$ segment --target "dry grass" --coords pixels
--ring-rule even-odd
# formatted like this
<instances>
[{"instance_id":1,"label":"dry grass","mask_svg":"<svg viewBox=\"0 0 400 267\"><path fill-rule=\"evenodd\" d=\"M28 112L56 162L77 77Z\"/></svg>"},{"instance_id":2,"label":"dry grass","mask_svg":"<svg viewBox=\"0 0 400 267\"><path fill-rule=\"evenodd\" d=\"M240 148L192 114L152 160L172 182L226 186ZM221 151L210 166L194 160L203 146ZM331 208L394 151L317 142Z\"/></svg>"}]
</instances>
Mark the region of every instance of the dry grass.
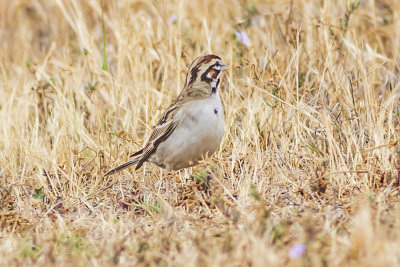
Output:
<instances>
[{"instance_id":1,"label":"dry grass","mask_svg":"<svg viewBox=\"0 0 400 267\"><path fill-rule=\"evenodd\" d=\"M100 0L7 1L0 1L0 253L0 265L119 265L206 266L280 266L392 266L400 264L399 126L400 68L400 1L392 0L350 1L273 0L265 1L104 1L102 9ZM102 177L103 172L126 160L128 155L141 147L161 113L181 89L187 67L195 57L211 52L220 55L231 68L221 85L225 109L226 130L221 150L194 169L168 173L149 163L136 172L132 169L107 178ZM235 31L246 31L252 46L246 46L233 36ZM303 244L307 249L298 259L289 253L295 244ZM107 60L103 70L103 32ZM176 23L169 19L176 14Z\"/></svg>"}]
</instances>

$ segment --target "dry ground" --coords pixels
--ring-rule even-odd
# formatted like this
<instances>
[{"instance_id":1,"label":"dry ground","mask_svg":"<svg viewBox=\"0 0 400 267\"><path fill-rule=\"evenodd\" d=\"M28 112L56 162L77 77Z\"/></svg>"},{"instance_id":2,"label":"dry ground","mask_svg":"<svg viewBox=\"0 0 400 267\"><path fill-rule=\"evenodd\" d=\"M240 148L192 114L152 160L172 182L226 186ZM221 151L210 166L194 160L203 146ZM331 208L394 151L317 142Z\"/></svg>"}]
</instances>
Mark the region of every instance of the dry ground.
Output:
<instances>
[{"instance_id":1,"label":"dry ground","mask_svg":"<svg viewBox=\"0 0 400 267\"><path fill-rule=\"evenodd\" d=\"M0 265L75 265L248 266L394 266L400 264L399 118L400 0L330 1L282 0L250 1L177 1L103 0L68 0L1 0L0 6ZM149 163L137 172L132 169L107 178L102 177L105 171L125 161L128 155L141 147L161 113L181 89L187 68L193 59L210 52L220 55L230 67L221 84L225 111L226 132L220 150L197 167L179 172L166 172ZM247 33L251 43L238 39L234 31Z\"/></svg>"}]
</instances>

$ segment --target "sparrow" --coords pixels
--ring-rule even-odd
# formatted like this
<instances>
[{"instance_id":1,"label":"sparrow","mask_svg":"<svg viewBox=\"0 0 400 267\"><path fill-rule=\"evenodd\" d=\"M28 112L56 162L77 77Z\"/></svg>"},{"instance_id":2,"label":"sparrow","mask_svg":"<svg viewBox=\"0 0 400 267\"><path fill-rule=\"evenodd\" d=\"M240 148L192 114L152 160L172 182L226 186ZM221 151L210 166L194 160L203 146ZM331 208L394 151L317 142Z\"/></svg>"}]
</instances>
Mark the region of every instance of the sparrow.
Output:
<instances>
[{"instance_id":1,"label":"sparrow","mask_svg":"<svg viewBox=\"0 0 400 267\"><path fill-rule=\"evenodd\" d=\"M132 159L125 163L107 172L105 176L111 175L131 166L136 164L136 171L146 162L150 162L164 169L171 170L177 170L195 165L206 155L211 156L218 147L222 139L224 131L224 113L219 92L219 86L222 73L229 68L222 62L221 58L213 54L209 54L195 59L190 66L187 73L183 89L162 115L154 129L150 137L141 150L131 155Z\"/></svg>"}]
</instances>

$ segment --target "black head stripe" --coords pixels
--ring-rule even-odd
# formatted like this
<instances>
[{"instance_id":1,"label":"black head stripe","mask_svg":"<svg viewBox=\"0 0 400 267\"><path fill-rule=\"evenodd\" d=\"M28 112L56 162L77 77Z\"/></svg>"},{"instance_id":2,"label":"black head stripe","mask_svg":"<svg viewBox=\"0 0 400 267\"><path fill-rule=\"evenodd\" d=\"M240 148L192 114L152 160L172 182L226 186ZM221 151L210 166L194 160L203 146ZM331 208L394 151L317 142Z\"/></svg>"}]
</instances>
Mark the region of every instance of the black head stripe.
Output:
<instances>
[{"instance_id":1,"label":"black head stripe","mask_svg":"<svg viewBox=\"0 0 400 267\"><path fill-rule=\"evenodd\" d=\"M214 68L215 66L219 66L219 64L218 62L208 67L206 71L202 74L201 79L203 81L209 83L214 79L216 78L220 72L221 71ZM208 74L211 72L215 73L215 75L212 75L211 78L207 77L207 73ZM213 78L214 76L215 78Z\"/></svg>"},{"instance_id":2,"label":"black head stripe","mask_svg":"<svg viewBox=\"0 0 400 267\"><path fill-rule=\"evenodd\" d=\"M212 68L212 66L211 66L202 74L201 79L201 80L207 83L211 83L212 79L207 77L207 75Z\"/></svg>"},{"instance_id":3,"label":"black head stripe","mask_svg":"<svg viewBox=\"0 0 400 267\"><path fill-rule=\"evenodd\" d=\"M214 87L218 88L220 81L220 79L218 79L216 83L216 86Z\"/></svg>"},{"instance_id":4,"label":"black head stripe","mask_svg":"<svg viewBox=\"0 0 400 267\"><path fill-rule=\"evenodd\" d=\"M215 87L212 88L212 93L214 93L215 94L219 85L220 81L220 79L218 79L216 83Z\"/></svg>"},{"instance_id":5,"label":"black head stripe","mask_svg":"<svg viewBox=\"0 0 400 267\"><path fill-rule=\"evenodd\" d=\"M194 62L193 62L189 68L189 71L186 77L185 84L190 84L194 82L197 78L199 71L200 67L204 64L208 64L210 62L214 59L222 60L221 59L221 58L215 55L211 54L197 58ZM213 65L214 66L218 66L220 65L219 62L218 62ZM190 75L190 79L189 77Z\"/></svg>"},{"instance_id":6,"label":"black head stripe","mask_svg":"<svg viewBox=\"0 0 400 267\"><path fill-rule=\"evenodd\" d=\"M197 79L197 75L199 71L199 64L196 65L196 66L192 68L190 72L191 76L189 83L191 84L192 83Z\"/></svg>"}]
</instances>

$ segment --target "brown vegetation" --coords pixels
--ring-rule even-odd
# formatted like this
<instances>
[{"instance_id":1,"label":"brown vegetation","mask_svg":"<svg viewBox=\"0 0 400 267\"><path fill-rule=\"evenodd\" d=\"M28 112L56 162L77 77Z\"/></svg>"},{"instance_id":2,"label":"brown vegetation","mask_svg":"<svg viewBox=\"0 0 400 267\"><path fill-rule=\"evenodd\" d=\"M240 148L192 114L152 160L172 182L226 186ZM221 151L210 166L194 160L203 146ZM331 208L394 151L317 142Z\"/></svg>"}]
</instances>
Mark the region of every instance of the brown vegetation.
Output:
<instances>
[{"instance_id":1,"label":"brown vegetation","mask_svg":"<svg viewBox=\"0 0 400 267\"><path fill-rule=\"evenodd\" d=\"M5 0L0 4L0 265L32 264L49 265L82 265L241 266L394 266L400 264L400 168L399 145L400 115L399 104L400 0L350 1L273 0L263 1L143 1L110 0L68 1ZM187 67L194 58L211 52L219 55L231 67L221 83L225 112L226 131L220 150L196 167L178 172L166 172L149 163L137 172L131 169L107 178L102 177L105 171L125 161L131 153L139 149L162 112L181 89ZM251 43L239 36L234 33L247 33Z\"/></svg>"}]
</instances>

